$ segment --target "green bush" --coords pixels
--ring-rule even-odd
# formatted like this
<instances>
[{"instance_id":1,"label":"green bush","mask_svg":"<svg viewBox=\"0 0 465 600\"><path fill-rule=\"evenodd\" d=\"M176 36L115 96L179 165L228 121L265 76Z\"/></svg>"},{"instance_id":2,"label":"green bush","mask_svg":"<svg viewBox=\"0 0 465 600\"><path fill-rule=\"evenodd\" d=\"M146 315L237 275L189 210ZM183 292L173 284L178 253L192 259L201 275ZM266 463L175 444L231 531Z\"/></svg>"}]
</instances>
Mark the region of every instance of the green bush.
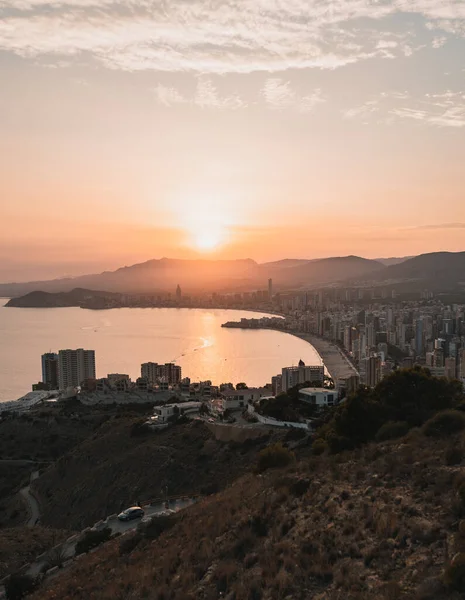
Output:
<instances>
[{"instance_id":1,"label":"green bush","mask_svg":"<svg viewBox=\"0 0 465 600\"><path fill-rule=\"evenodd\" d=\"M76 554L77 555L85 553L92 549L97 547L111 538L112 533L110 528L107 527L99 531L90 531L86 533L82 539L77 542L75 550Z\"/></svg>"},{"instance_id":2,"label":"green bush","mask_svg":"<svg viewBox=\"0 0 465 600\"><path fill-rule=\"evenodd\" d=\"M460 553L454 557L451 563L447 568L444 575L444 581L449 588L457 591L462 593L465 589L465 553Z\"/></svg>"},{"instance_id":3,"label":"green bush","mask_svg":"<svg viewBox=\"0 0 465 600\"><path fill-rule=\"evenodd\" d=\"M460 431L465 428L465 416L462 412L451 410L444 411L437 414L425 423L423 430L426 435L432 437L443 437Z\"/></svg>"},{"instance_id":4,"label":"green bush","mask_svg":"<svg viewBox=\"0 0 465 600\"><path fill-rule=\"evenodd\" d=\"M409 430L409 426L407 422L403 421L390 421L381 426L374 438L378 441L385 441L399 438L405 436Z\"/></svg>"},{"instance_id":5,"label":"green bush","mask_svg":"<svg viewBox=\"0 0 465 600\"><path fill-rule=\"evenodd\" d=\"M286 448L279 442L264 449L259 453L258 464L258 471L262 472L270 468L280 468L290 465L295 459L295 454Z\"/></svg>"},{"instance_id":6,"label":"green bush","mask_svg":"<svg viewBox=\"0 0 465 600\"><path fill-rule=\"evenodd\" d=\"M37 586L37 582L35 578L29 575L23 574L12 574L7 580L5 584L5 595L8 600L20 600L35 590Z\"/></svg>"}]
</instances>

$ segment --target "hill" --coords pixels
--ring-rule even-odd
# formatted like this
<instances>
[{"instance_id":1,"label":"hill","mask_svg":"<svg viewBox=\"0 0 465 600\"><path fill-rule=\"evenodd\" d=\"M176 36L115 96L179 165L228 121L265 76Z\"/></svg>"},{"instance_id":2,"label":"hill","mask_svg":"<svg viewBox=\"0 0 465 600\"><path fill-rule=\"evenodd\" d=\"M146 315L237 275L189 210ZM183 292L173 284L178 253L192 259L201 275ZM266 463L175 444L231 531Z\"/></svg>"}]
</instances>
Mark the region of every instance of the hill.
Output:
<instances>
[{"instance_id":1,"label":"hill","mask_svg":"<svg viewBox=\"0 0 465 600\"><path fill-rule=\"evenodd\" d=\"M336 257L303 262L299 261L289 265L289 264L272 263L271 266L264 265L260 267L264 277L269 277L273 278L273 283L280 285L299 287L307 285L311 285L331 283L342 281L351 278L364 278L375 272L383 271L386 268L381 264L375 261L355 256L349 256L345 257Z\"/></svg>"},{"instance_id":2,"label":"hill","mask_svg":"<svg viewBox=\"0 0 465 600\"><path fill-rule=\"evenodd\" d=\"M75 307L84 306L95 308L104 307L107 298L112 298L116 299L121 296L118 294L76 288L68 292L62 292L54 293L39 291L31 292L23 296L17 298L13 298L5 305L8 307L33 308Z\"/></svg>"},{"instance_id":3,"label":"hill","mask_svg":"<svg viewBox=\"0 0 465 600\"><path fill-rule=\"evenodd\" d=\"M379 280L393 280L397 281L410 280L415 280L423 283L435 289L444 289L450 287L456 287L458 283L465 283L465 252L452 253L450 252L436 252L417 256L399 264L386 267L382 272L375 274L375 278Z\"/></svg>"},{"instance_id":4,"label":"hill","mask_svg":"<svg viewBox=\"0 0 465 600\"><path fill-rule=\"evenodd\" d=\"M72 293L71 297L64 297L64 301L70 302L70 306L79 305L80 298L77 294L78 289L87 294L96 290L124 293L141 293L174 292L178 283L186 293L217 292L266 289L268 278L273 278L275 284L290 287L295 287L340 281L351 277L360 278L384 268L380 263L354 256L313 260L290 259L261 265L252 260L182 260L163 258L121 268L115 271L67 279L22 283L0 284L0 296L18 297L38 290L49 293ZM60 300L36 294L21 300L24 306L51 305Z\"/></svg>"},{"instance_id":5,"label":"hill","mask_svg":"<svg viewBox=\"0 0 465 600\"><path fill-rule=\"evenodd\" d=\"M458 434L447 440L433 440L416 431L400 441L369 445L360 450L339 455L307 458L282 470L246 475L223 492L208 498L180 513L174 526L155 539L136 537L131 545L114 540L90 555L83 557L33 596L37 600L54 600L58 598L111 600L115 598L148 599L193 599L216 600L221 597L237 600L264 599L367 600L461 600L464 582L452 560L458 565L465 547L464 509L457 498L457 481L464 481L461 463L451 467L447 452L451 443L463 447L463 434Z\"/></svg>"},{"instance_id":6,"label":"hill","mask_svg":"<svg viewBox=\"0 0 465 600\"><path fill-rule=\"evenodd\" d=\"M242 443L218 441L207 426L197 421L157 433L138 435L137 430L140 419L121 416L106 422L91 436L45 471L37 482L36 488L44 508L41 521L45 525L56 528L69 528L79 530L132 504L145 502L163 495L167 486L169 495L217 491L248 470L251 463L255 461L258 451L264 447L269 440L268 431L264 431L262 437ZM284 434L277 432L278 439ZM242 452L235 452L238 447Z\"/></svg>"}]
</instances>

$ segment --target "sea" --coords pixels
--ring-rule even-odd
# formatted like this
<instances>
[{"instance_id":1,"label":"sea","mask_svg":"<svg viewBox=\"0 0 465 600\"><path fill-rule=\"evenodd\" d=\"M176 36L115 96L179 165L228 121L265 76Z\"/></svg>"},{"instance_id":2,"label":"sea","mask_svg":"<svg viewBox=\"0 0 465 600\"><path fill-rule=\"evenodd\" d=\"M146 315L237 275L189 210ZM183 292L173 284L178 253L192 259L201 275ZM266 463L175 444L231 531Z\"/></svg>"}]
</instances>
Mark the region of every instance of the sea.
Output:
<instances>
[{"instance_id":1,"label":"sea","mask_svg":"<svg viewBox=\"0 0 465 600\"><path fill-rule=\"evenodd\" d=\"M291 335L271 330L248 330L221 328L223 322L246 318L263 317L263 313L232 310L155 308L140 309L128 308L95 311L76 308L30 309L5 307L7 299L0 299L0 402L18 399L32 389L31 385L41 380L41 355L46 352L79 348L95 350L97 378L112 373L128 374L135 380L140 374L140 363L151 361L161 363L174 362L182 367L182 375L196 381L212 380L213 384L246 382L248 386L261 386L271 382L271 377L281 372L282 367L296 365L300 359L309 364L321 364L321 359L315 349L308 343Z\"/></svg>"}]
</instances>

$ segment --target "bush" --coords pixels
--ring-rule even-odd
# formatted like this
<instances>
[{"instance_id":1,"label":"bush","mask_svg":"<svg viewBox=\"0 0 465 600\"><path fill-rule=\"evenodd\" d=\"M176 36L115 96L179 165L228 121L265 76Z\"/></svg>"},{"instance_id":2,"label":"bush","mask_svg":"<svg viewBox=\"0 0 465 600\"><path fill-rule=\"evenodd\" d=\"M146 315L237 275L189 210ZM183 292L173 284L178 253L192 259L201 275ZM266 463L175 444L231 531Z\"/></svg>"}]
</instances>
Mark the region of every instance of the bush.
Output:
<instances>
[{"instance_id":1,"label":"bush","mask_svg":"<svg viewBox=\"0 0 465 600\"><path fill-rule=\"evenodd\" d=\"M92 549L97 547L111 538L112 533L110 528L107 527L99 531L90 531L86 533L82 539L77 542L75 550L76 554L77 555L85 553Z\"/></svg>"},{"instance_id":2,"label":"bush","mask_svg":"<svg viewBox=\"0 0 465 600\"><path fill-rule=\"evenodd\" d=\"M455 590L462 593L465 588L465 553L458 553L453 559L451 563L447 568L444 575L444 582L450 589Z\"/></svg>"},{"instance_id":3,"label":"bush","mask_svg":"<svg viewBox=\"0 0 465 600\"><path fill-rule=\"evenodd\" d=\"M142 536L148 539L153 540L157 538L165 531L173 527L177 521L177 514L171 514L167 515L154 516L150 521L142 522L138 525L137 530Z\"/></svg>"},{"instance_id":4,"label":"bush","mask_svg":"<svg viewBox=\"0 0 465 600\"><path fill-rule=\"evenodd\" d=\"M407 422L403 421L390 421L381 426L375 437L377 441L385 441L399 438L405 436L409 430L409 426Z\"/></svg>"},{"instance_id":5,"label":"bush","mask_svg":"<svg viewBox=\"0 0 465 600\"><path fill-rule=\"evenodd\" d=\"M451 410L444 411L437 414L425 423L423 430L426 435L432 437L443 437L460 431L465 428L465 416L462 412Z\"/></svg>"},{"instance_id":6,"label":"bush","mask_svg":"<svg viewBox=\"0 0 465 600\"><path fill-rule=\"evenodd\" d=\"M63 563L66 559L66 552L64 546L58 546L57 548L50 550L47 554L45 561L45 570L51 569L56 566L62 568Z\"/></svg>"},{"instance_id":7,"label":"bush","mask_svg":"<svg viewBox=\"0 0 465 600\"><path fill-rule=\"evenodd\" d=\"M119 547L119 551L120 555L130 554L138 545L143 538L140 533L136 533L131 535L123 537L120 542Z\"/></svg>"},{"instance_id":8,"label":"bush","mask_svg":"<svg viewBox=\"0 0 465 600\"><path fill-rule=\"evenodd\" d=\"M280 468L290 465L295 459L295 454L291 451L284 447L280 442L264 449L259 453L258 466L259 473L271 468Z\"/></svg>"},{"instance_id":9,"label":"bush","mask_svg":"<svg viewBox=\"0 0 465 600\"><path fill-rule=\"evenodd\" d=\"M5 587L5 592L7 600L20 600L35 590L37 586L37 582L35 578L29 575L13 574L7 580Z\"/></svg>"},{"instance_id":10,"label":"bush","mask_svg":"<svg viewBox=\"0 0 465 600\"><path fill-rule=\"evenodd\" d=\"M319 438L312 443L312 452L315 456L319 456L323 454L328 448L327 444L323 439Z\"/></svg>"},{"instance_id":11,"label":"bush","mask_svg":"<svg viewBox=\"0 0 465 600\"><path fill-rule=\"evenodd\" d=\"M457 465L461 463L463 459L463 449L459 446L450 446L445 453L445 461L446 465L451 466Z\"/></svg>"}]
</instances>

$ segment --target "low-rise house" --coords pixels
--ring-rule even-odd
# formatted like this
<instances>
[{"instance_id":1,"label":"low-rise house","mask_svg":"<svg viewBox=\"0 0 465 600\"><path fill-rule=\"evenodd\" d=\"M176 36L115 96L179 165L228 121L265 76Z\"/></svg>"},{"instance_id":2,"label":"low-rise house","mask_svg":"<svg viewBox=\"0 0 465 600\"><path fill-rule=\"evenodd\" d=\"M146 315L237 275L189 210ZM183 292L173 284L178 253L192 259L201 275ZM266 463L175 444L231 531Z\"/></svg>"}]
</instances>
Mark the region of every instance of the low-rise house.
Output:
<instances>
[{"instance_id":1,"label":"low-rise house","mask_svg":"<svg viewBox=\"0 0 465 600\"><path fill-rule=\"evenodd\" d=\"M250 403L252 403L264 397L269 396L270 390L267 388L249 388L245 389L234 390L226 389L221 394L221 399L223 411L244 408Z\"/></svg>"},{"instance_id":2,"label":"low-rise house","mask_svg":"<svg viewBox=\"0 0 465 600\"><path fill-rule=\"evenodd\" d=\"M304 388L299 391L299 398L304 402L321 407L330 406L334 406L337 402L338 395L336 390L332 389L323 388L315 387L311 387L307 388Z\"/></svg>"}]
</instances>

